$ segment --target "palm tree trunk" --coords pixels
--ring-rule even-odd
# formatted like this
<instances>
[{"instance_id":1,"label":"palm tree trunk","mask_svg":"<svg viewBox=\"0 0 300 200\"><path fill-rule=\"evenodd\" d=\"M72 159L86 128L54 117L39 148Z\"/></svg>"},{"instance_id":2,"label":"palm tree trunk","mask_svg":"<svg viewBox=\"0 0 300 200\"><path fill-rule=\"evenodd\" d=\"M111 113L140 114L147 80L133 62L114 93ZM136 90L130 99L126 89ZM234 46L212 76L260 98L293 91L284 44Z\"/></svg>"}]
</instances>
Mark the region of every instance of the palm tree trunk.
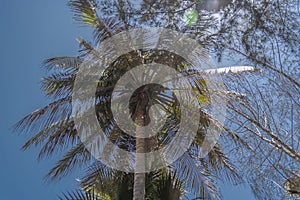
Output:
<instances>
[{"instance_id":1,"label":"palm tree trunk","mask_svg":"<svg viewBox=\"0 0 300 200\"><path fill-rule=\"evenodd\" d=\"M136 126L136 153L145 153L145 140L143 136L146 134L144 129L143 128L143 127L146 123L147 109L149 101L149 98L145 91L140 94L140 95L137 107L136 108L136 114L135 123L140 126ZM134 178L133 199L134 200L144 200L145 198L145 173L135 173ZM145 165L145 159L143 156L141 157L136 156L135 165L136 169L143 169Z\"/></svg>"},{"instance_id":2,"label":"palm tree trunk","mask_svg":"<svg viewBox=\"0 0 300 200\"><path fill-rule=\"evenodd\" d=\"M145 198L145 173L135 173L134 178L134 179L133 200L144 200ZM145 151L145 142L144 138L138 138L139 135L144 134L140 131L143 131L142 128L137 126L136 131L137 136L136 141L136 152L139 153L144 153ZM136 157L136 164L135 162L136 168L141 168L144 164L145 166L145 160L138 157Z\"/></svg>"}]
</instances>

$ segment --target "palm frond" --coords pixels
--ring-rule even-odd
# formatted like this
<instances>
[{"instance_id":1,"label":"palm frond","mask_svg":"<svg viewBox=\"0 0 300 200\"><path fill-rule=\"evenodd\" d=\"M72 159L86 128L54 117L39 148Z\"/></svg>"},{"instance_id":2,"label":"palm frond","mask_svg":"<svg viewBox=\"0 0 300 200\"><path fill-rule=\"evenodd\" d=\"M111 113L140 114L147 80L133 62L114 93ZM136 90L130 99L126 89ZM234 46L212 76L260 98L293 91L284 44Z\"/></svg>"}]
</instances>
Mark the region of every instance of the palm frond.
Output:
<instances>
[{"instance_id":1,"label":"palm frond","mask_svg":"<svg viewBox=\"0 0 300 200\"><path fill-rule=\"evenodd\" d=\"M184 180L185 180L184 187L189 191L197 196L202 195L203 191L201 190L201 186L203 186L205 193L208 196L212 199L221 199L220 194L212 178L214 175L209 171L208 171L207 167L203 167L198 161L196 164L196 160L192 158L190 154L187 152L177 160L173 165L177 174L178 174L179 179Z\"/></svg>"},{"instance_id":2,"label":"palm frond","mask_svg":"<svg viewBox=\"0 0 300 200\"><path fill-rule=\"evenodd\" d=\"M13 126L14 131L23 133L39 131L45 128L58 121L69 118L71 114L72 111L71 106L71 97L65 97L52 102L46 106L33 112L22 119Z\"/></svg>"},{"instance_id":3,"label":"palm frond","mask_svg":"<svg viewBox=\"0 0 300 200\"><path fill-rule=\"evenodd\" d=\"M64 193L58 198L61 200L111 200L110 196L109 196L106 194L100 194L94 191L95 190L86 191L78 190L76 191Z\"/></svg>"},{"instance_id":4,"label":"palm frond","mask_svg":"<svg viewBox=\"0 0 300 200\"><path fill-rule=\"evenodd\" d=\"M118 33L124 30L124 24L115 17L111 17L107 18L98 18L98 22L95 28L94 33L94 37L96 41L97 44L101 42L109 37L113 36L113 35Z\"/></svg>"},{"instance_id":5,"label":"palm frond","mask_svg":"<svg viewBox=\"0 0 300 200\"><path fill-rule=\"evenodd\" d=\"M50 170L47 175L47 177L49 177L53 180L66 176L75 166L81 166L85 164L91 159L91 155L90 153L85 147L83 143L80 143L74 147L68 152L67 152L61 160L59 160L55 167Z\"/></svg>"},{"instance_id":6,"label":"palm frond","mask_svg":"<svg viewBox=\"0 0 300 200\"><path fill-rule=\"evenodd\" d=\"M120 178L121 177L115 176L116 172L107 166L103 164L101 162L97 162L88 168L86 174L81 182L81 186L84 188L89 187L96 187L98 191L104 192L109 190L111 186L107 185L108 181L112 181L113 179Z\"/></svg>"},{"instance_id":7,"label":"palm frond","mask_svg":"<svg viewBox=\"0 0 300 200\"><path fill-rule=\"evenodd\" d=\"M94 37L96 41L97 44L102 41L109 37L110 37L124 29L124 24L116 17L104 18L103 16L99 17L98 13L96 11L97 3L93 0L71 0L68 4L74 12L75 13L74 18L75 20L88 25L94 28Z\"/></svg>"},{"instance_id":8,"label":"palm frond","mask_svg":"<svg viewBox=\"0 0 300 200\"><path fill-rule=\"evenodd\" d=\"M176 172L173 172L169 171L169 172L162 174L159 176L159 180L157 180L158 185L157 186L156 192L158 197L160 197L161 200L179 200L183 192L183 181L180 181L177 176Z\"/></svg>"},{"instance_id":9,"label":"palm frond","mask_svg":"<svg viewBox=\"0 0 300 200\"><path fill-rule=\"evenodd\" d=\"M213 146L212 150L208 151L208 156L204 158L199 158L199 154L203 149L203 143L205 138L208 125L213 123L213 126L210 126L210 130L214 127L223 130L224 126L217 120L207 113L203 112L201 115L200 122L202 129L199 129L190 149L190 153L196 158L198 157L201 161L207 163L207 168L220 178L224 178L233 184L236 184L242 181L242 179L239 175L237 171L231 163L229 159L222 150L219 143ZM224 129L230 134L231 138L229 139L233 142L243 145L242 146L248 147L247 143L239 137L234 133L227 129Z\"/></svg>"},{"instance_id":10,"label":"palm frond","mask_svg":"<svg viewBox=\"0 0 300 200\"><path fill-rule=\"evenodd\" d=\"M112 169L98 161L97 161L89 167L85 175L80 183L81 187L86 190L91 188L96 191L100 193L105 193L109 195L115 199L122 199L126 200L128 199L132 199L132 195L133 193L132 189L133 183L133 174L130 174Z\"/></svg>"},{"instance_id":11,"label":"palm frond","mask_svg":"<svg viewBox=\"0 0 300 200\"><path fill-rule=\"evenodd\" d=\"M46 78L42 78L42 88L45 93L49 96L53 96L54 98L58 98L58 97L62 98L64 97L71 96L74 82L75 78L75 74L73 72L73 74L62 72L58 72L60 73L54 73L47 77Z\"/></svg>"},{"instance_id":12,"label":"palm frond","mask_svg":"<svg viewBox=\"0 0 300 200\"><path fill-rule=\"evenodd\" d=\"M77 38L77 40L80 46L80 50L79 51L82 57L83 55L83 57L89 54L91 54L95 56L97 56L97 50L88 42L82 38Z\"/></svg>"},{"instance_id":13,"label":"palm frond","mask_svg":"<svg viewBox=\"0 0 300 200\"><path fill-rule=\"evenodd\" d=\"M73 72L77 71L82 63L83 62L81 58L77 57L72 57L64 56L62 57L55 57L47 59L43 61L43 66L47 71L54 70L59 69L57 70L69 71Z\"/></svg>"},{"instance_id":14,"label":"palm frond","mask_svg":"<svg viewBox=\"0 0 300 200\"><path fill-rule=\"evenodd\" d=\"M208 154L208 158L207 158L210 165L214 170L216 172L214 172L220 179L223 177L229 182L233 184L237 184L241 182L242 181L242 177L238 174L237 169L236 170L232 164L231 164L229 159L223 152L219 145L218 144L214 146L214 148Z\"/></svg>"},{"instance_id":15,"label":"palm frond","mask_svg":"<svg viewBox=\"0 0 300 200\"><path fill-rule=\"evenodd\" d=\"M47 140L41 149L38 155L38 159L41 159L45 157L49 157L55 153L67 148L69 145L73 145L77 143L79 139L77 135L77 132L75 128L74 122L71 121L70 123L64 124L59 127L57 127L57 129L52 128L47 130L50 131L45 133L49 135L47 139Z\"/></svg>"},{"instance_id":16,"label":"palm frond","mask_svg":"<svg viewBox=\"0 0 300 200\"><path fill-rule=\"evenodd\" d=\"M96 25L96 22L98 17L96 11L97 4L96 3L94 0L72 0L68 2L68 5L75 14L74 15L74 19L79 22L82 23L84 23L92 27Z\"/></svg>"},{"instance_id":17,"label":"palm frond","mask_svg":"<svg viewBox=\"0 0 300 200\"><path fill-rule=\"evenodd\" d=\"M67 118L52 124L49 126L45 128L36 134L31 138L22 146L22 150L25 150L32 146L32 145L37 146L44 142L44 141L48 139L48 141L59 136L60 135L69 135L70 138L72 135L72 140L74 143L75 137L75 133L71 131L75 130L74 129L74 120L73 122L72 118ZM67 141L69 139L68 137Z\"/></svg>"}]
</instances>

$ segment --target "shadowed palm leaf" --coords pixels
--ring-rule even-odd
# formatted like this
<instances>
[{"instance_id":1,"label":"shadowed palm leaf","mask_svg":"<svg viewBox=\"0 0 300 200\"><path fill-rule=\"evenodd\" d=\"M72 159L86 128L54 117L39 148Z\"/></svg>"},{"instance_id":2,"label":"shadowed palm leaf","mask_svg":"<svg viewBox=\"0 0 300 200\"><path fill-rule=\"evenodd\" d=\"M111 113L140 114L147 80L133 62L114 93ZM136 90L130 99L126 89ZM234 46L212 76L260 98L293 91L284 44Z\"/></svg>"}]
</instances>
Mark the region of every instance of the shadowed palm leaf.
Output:
<instances>
[{"instance_id":1,"label":"shadowed palm leaf","mask_svg":"<svg viewBox=\"0 0 300 200\"><path fill-rule=\"evenodd\" d=\"M78 191L80 190L72 192L64 193L63 195L58 198L61 200L111 200L111 198L107 195L103 194L99 194L96 192L92 190L88 191Z\"/></svg>"}]
</instances>

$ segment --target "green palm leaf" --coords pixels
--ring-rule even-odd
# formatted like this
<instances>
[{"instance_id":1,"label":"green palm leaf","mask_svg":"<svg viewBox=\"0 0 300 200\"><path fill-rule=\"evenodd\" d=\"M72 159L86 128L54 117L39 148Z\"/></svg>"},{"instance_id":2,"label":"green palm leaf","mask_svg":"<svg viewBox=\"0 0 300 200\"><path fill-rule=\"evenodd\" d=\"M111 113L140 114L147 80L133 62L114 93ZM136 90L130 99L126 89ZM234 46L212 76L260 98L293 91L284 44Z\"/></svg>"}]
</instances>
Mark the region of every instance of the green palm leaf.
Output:
<instances>
[{"instance_id":1,"label":"green palm leaf","mask_svg":"<svg viewBox=\"0 0 300 200\"><path fill-rule=\"evenodd\" d=\"M67 175L74 167L79 166L85 165L91 159L91 155L85 147L83 143L80 143L74 147L68 152L64 155L62 159L58 161L56 165L48 172L47 177L49 177L53 180L58 179Z\"/></svg>"},{"instance_id":2,"label":"green palm leaf","mask_svg":"<svg viewBox=\"0 0 300 200\"><path fill-rule=\"evenodd\" d=\"M78 57L69 57L66 56L62 57L55 57L47 59L43 62L43 65L44 67L47 71L56 70L70 71L74 72L78 70L80 65L82 64L82 59Z\"/></svg>"}]
</instances>

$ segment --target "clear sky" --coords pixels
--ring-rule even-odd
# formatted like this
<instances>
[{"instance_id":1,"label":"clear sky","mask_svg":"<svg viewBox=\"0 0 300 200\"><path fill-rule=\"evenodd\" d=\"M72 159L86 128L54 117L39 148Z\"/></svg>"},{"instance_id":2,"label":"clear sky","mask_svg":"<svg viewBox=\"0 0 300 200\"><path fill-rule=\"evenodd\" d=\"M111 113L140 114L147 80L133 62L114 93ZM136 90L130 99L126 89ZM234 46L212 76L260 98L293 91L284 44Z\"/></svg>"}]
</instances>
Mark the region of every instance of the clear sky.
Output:
<instances>
[{"instance_id":1,"label":"clear sky","mask_svg":"<svg viewBox=\"0 0 300 200\"><path fill-rule=\"evenodd\" d=\"M11 126L23 117L33 111L45 105L49 102L40 90L40 83L41 77L45 76L45 72L41 68L41 64L44 59L56 56L76 56L78 47L76 40L77 37L90 38L90 32L84 28L80 28L72 19L72 14L66 5L66 1L60 0L0 0L0 50L1 66L0 91L1 91L0 106L0 200L15 200L19 199L30 200L39 200L37 199L49 200L58 199L57 195L64 191L76 188L76 180L77 176L76 172L65 178L60 181L45 183L44 177L48 171L55 163L60 155L50 160L46 159L39 162L37 160L38 149L34 148L22 153L20 148L29 137L31 135L19 135L11 132ZM227 186L225 183L222 187L224 192L223 196L225 200L249 200L254 199L248 188Z\"/></svg>"}]
</instances>

